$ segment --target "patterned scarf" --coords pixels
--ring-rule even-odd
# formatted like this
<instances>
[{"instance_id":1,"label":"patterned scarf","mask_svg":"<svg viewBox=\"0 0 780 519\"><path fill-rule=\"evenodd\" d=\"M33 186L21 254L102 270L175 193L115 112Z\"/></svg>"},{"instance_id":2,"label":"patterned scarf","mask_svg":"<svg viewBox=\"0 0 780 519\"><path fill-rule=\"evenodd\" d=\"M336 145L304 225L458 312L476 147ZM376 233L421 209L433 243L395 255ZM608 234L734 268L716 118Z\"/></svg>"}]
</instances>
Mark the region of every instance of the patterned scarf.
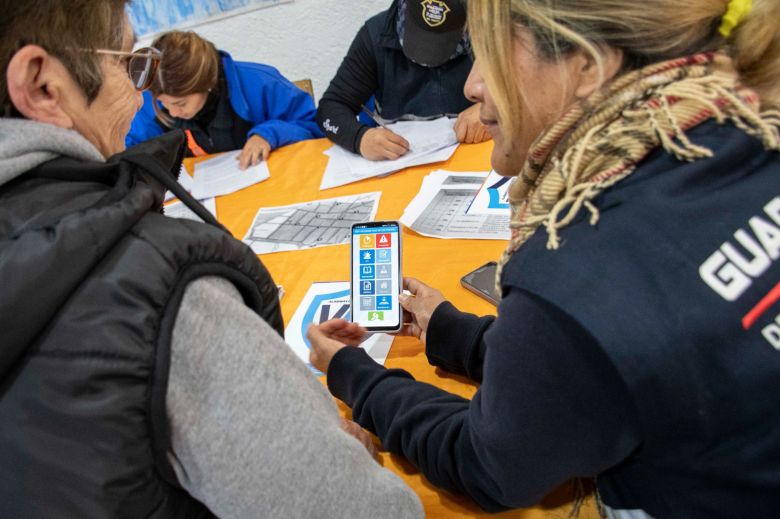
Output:
<instances>
[{"instance_id":1,"label":"patterned scarf","mask_svg":"<svg viewBox=\"0 0 780 519\"><path fill-rule=\"evenodd\" d=\"M599 212L592 201L598 194L630 175L642 159L659 146L680 160L690 161L713 156L712 150L692 143L684 132L708 119L715 119L720 123L730 121L743 131L761 140L766 149L780 151L780 112L776 110L761 112L758 97L753 91L739 85L737 76L728 57L719 53L705 53L654 64L620 77L585 101L577 104L534 142L518 178L509 189L512 237L500 260L496 280L498 291L502 269L515 251L522 246L542 224L548 232L547 249L556 250L560 244L558 231L570 224L583 207L589 211L591 226L598 222Z\"/></svg>"}]
</instances>

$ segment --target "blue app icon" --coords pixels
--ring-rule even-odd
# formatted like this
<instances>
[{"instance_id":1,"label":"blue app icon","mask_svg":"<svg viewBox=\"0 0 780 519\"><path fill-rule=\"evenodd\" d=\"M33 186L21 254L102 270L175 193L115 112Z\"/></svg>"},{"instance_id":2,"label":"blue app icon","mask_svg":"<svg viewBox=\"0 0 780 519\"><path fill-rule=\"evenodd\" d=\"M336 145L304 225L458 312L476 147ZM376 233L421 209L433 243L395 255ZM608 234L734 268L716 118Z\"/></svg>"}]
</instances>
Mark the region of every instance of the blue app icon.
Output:
<instances>
[{"instance_id":1,"label":"blue app icon","mask_svg":"<svg viewBox=\"0 0 780 519\"><path fill-rule=\"evenodd\" d=\"M384 296L377 296L376 301L376 310L390 310L392 302L391 296L388 295Z\"/></svg>"},{"instance_id":2,"label":"blue app icon","mask_svg":"<svg viewBox=\"0 0 780 519\"><path fill-rule=\"evenodd\" d=\"M377 249L376 252L376 263L391 263L391 249Z\"/></svg>"},{"instance_id":3,"label":"blue app icon","mask_svg":"<svg viewBox=\"0 0 780 519\"><path fill-rule=\"evenodd\" d=\"M371 265L360 265L360 280L368 279L369 280L374 279L375 268L373 264Z\"/></svg>"},{"instance_id":4,"label":"blue app icon","mask_svg":"<svg viewBox=\"0 0 780 519\"><path fill-rule=\"evenodd\" d=\"M369 281L365 280L360 282L360 295L373 295L375 292L374 281Z\"/></svg>"},{"instance_id":5,"label":"blue app icon","mask_svg":"<svg viewBox=\"0 0 780 519\"><path fill-rule=\"evenodd\" d=\"M360 250L359 254L360 260L360 264L374 264L375 252L372 248L367 250Z\"/></svg>"}]
</instances>

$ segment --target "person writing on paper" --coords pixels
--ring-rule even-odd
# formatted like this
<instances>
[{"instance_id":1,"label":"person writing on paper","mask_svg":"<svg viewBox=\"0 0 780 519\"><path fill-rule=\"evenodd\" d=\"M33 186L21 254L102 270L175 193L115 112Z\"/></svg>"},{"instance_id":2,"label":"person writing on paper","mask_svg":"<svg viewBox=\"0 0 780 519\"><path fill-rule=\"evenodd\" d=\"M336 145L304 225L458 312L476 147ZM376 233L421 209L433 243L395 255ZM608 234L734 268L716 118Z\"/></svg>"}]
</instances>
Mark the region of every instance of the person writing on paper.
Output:
<instances>
[{"instance_id":1,"label":"person writing on paper","mask_svg":"<svg viewBox=\"0 0 780 519\"><path fill-rule=\"evenodd\" d=\"M311 329L313 363L327 374L329 390L352 407L355 421L377 434L385 448L412 461L435 485L467 494L488 511L529 506L569 478L594 478L607 518L772 518L780 507L780 411L775 396L780 388L780 332L776 288L780 270L780 4L775 0L692 0L683 7L675 0L469 0L469 24L477 60L464 90L470 99L483 103L481 116L494 138L493 167L503 175L520 175L510 190L513 237L499 263L500 302L497 317L479 317L458 311L438 291L413 278L404 282L412 296L401 298L410 323L405 332L421 338L430 363L482 383L471 401L414 380L405 371L384 369L353 346L363 330L339 320Z\"/></svg>"},{"instance_id":2,"label":"person writing on paper","mask_svg":"<svg viewBox=\"0 0 780 519\"><path fill-rule=\"evenodd\" d=\"M365 449L366 433L352 423L343 427L332 398L282 339L283 326L275 283L255 254L228 234L191 196L182 199L208 223L166 217L160 212L165 189L174 188L185 138L175 131L125 151L125 136L142 101L140 90L148 86L160 55L149 50L131 53L134 38L125 14L126 0L0 0L0 252L0 331L0 518L109 517L349 517L414 518L423 516L417 498L401 480L375 463Z\"/></svg>"},{"instance_id":3,"label":"person writing on paper","mask_svg":"<svg viewBox=\"0 0 780 519\"><path fill-rule=\"evenodd\" d=\"M174 128L183 129L187 135L188 157L241 149L238 159L242 169L268 159L270 152L276 148L303 140L322 137L315 121L315 106L312 98L285 78L274 68L264 64L234 61L228 53L217 50L214 45L194 32L171 31L157 37L151 45L162 53L162 60L148 91L144 93L144 105L134 120L126 141L131 146Z\"/></svg>"},{"instance_id":4,"label":"person writing on paper","mask_svg":"<svg viewBox=\"0 0 780 519\"><path fill-rule=\"evenodd\" d=\"M387 10L369 19L358 33L331 83L318 104L317 121L325 136L338 145L369 160L397 159L409 151L409 143L402 137L385 128L381 124L400 120L429 119L447 115L457 118L454 129L460 142L475 143L490 139L486 129L479 119L479 105L463 96L463 87L472 63L469 38L465 31L466 9L465 0L395 0ZM371 98L376 104L363 110L362 105L368 105Z\"/></svg>"}]
</instances>

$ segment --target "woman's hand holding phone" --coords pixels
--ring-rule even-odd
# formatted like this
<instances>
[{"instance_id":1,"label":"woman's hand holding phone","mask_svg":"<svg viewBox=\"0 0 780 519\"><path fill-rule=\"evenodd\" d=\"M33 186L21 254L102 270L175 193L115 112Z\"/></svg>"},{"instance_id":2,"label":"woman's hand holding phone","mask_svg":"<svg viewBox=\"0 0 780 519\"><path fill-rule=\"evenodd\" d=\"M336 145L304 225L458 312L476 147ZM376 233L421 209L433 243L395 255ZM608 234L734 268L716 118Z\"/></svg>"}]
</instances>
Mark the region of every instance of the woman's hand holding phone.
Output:
<instances>
[{"instance_id":1,"label":"woman's hand holding phone","mask_svg":"<svg viewBox=\"0 0 780 519\"><path fill-rule=\"evenodd\" d=\"M410 292L411 295L401 294L399 298L400 302L406 312L406 317L409 322L405 323L398 334L417 337L424 343L426 342L428 324L433 313L438 306L445 301L443 295L437 290L414 278L408 277L403 278L403 287Z\"/></svg>"}]
</instances>

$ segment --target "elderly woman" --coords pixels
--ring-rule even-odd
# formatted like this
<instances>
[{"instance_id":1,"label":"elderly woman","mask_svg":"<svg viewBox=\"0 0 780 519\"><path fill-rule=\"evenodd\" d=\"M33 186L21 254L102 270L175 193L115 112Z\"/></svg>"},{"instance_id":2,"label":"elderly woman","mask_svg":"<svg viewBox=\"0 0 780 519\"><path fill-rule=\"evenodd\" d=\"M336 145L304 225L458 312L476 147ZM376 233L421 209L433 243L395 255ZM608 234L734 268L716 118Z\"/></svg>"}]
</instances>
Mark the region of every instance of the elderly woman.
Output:
<instances>
[{"instance_id":1,"label":"elderly woman","mask_svg":"<svg viewBox=\"0 0 780 519\"><path fill-rule=\"evenodd\" d=\"M127 138L127 145L131 146L158 135L171 128L182 128L187 135L189 156L242 149L239 158L241 170L267 159L271 151L279 147L303 140L323 137L315 121L316 111L313 98L285 78L274 68L263 64L234 61L228 53L217 50L213 44L193 32L172 31L161 35L153 41L152 48L160 51L162 58L158 71L153 77L148 91L144 93L144 108L137 114Z\"/></svg>"},{"instance_id":2,"label":"elderly woman","mask_svg":"<svg viewBox=\"0 0 780 519\"><path fill-rule=\"evenodd\" d=\"M384 517L420 517L420 504L409 488L373 461L364 447L344 430L331 397L281 339L283 327L274 281L255 255L226 231L174 182L185 138L178 131L123 152L125 137L155 68L156 53L130 53L134 40L125 16L126 0L41 0L33 2L2 0L0 30L0 224L0 466L0 518L105 517ZM164 189L175 189L209 224L168 218L160 213Z\"/></svg>"},{"instance_id":3,"label":"elderly woman","mask_svg":"<svg viewBox=\"0 0 780 519\"><path fill-rule=\"evenodd\" d=\"M472 100L483 102L482 119L496 140L491 163L503 175L519 175L511 190L513 237L500 261L498 318L478 317L457 311L439 292L412 278L405 281L411 295L402 299L410 321L407 332L421 337L430 363L482 383L471 401L415 381L404 371L383 369L352 345L360 339L361 329L339 320L311 329L313 363L327 372L330 391L352 407L354 420L376 433L387 449L409 459L436 485L468 494L487 511L531 505L567 478L593 477L607 516L641 518L776 517L780 506L780 331L777 281L780 277L780 43L780 3L775 0L641 0L469 0L469 22L477 61L464 90Z\"/></svg>"}]
</instances>

